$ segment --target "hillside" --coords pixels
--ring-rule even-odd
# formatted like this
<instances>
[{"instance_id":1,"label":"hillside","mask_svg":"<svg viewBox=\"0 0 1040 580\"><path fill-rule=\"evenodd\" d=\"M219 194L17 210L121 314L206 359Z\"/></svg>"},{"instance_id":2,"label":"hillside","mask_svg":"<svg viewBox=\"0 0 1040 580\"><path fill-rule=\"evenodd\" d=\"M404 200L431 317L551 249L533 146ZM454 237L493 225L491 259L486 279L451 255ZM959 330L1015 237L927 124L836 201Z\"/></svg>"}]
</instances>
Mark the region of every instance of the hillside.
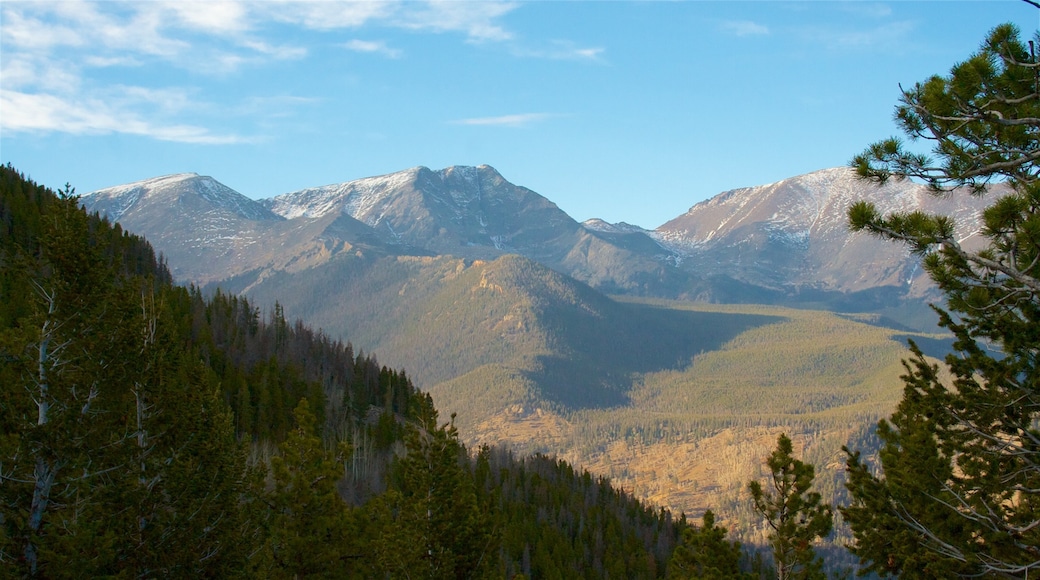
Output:
<instances>
[{"instance_id":1,"label":"hillside","mask_svg":"<svg viewBox=\"0 0 1040 580\"><path fill-rule=\"evenodd\" d=\"M643 322L653 316L715 329L717 339L685 347L687 358L650 370L633 366L614 370L624 377L624 403L608 407L565 409L544 400L529 399L500 410L485 401L501 401L502 395L482 397L491 382L500 390L506 385L524 385L526 377L519 368L491 365L429 389L441 409L480 409L483 419L475 424L462 423L463 433L474 442L507 442L524 452L552 450L568 460L608 476L639 496L695 515L710 507L725 518L739 521L733 528L747 531L751 519L742 491L747 480L761 476L764 461L780 432L790 433L801 451L819 467L818 483L830 497L841 497L842 466L841 445L870 450L868 433L879 418L887 416L901 396L900 360L906 353L904 333L871 324L874 320L850 318L824 312L765 307L692 306L685 303L636 304L628 304ZM931 337L940 346L938 337L920 336L922 343ZM681 343L681 334L666 335Z\"/></svg>"},{"instance_id":2,"label":"hillside","mask_svg":"<svg viewBox=\"0 0 1040 580\"><path fill-rule=\"evenodd\" d=\"M290 324L278 305L264 313L244 298L177 286L147 241L82 210L71 191L57 194L33 183L9 166L0 168L0 358L0 463L4 467L0 489L0 567L9 575L32 577L315 577L370 578L422 571L424 577L547 577L580 570L584 577L661 578L685 523L614 488L609 481L550 457L517 457L500 448L483 447L472 455L461 443L451 421L441 422L429 396L418 391L408 377L302 323Z\"/></svg>"}]
</instances>

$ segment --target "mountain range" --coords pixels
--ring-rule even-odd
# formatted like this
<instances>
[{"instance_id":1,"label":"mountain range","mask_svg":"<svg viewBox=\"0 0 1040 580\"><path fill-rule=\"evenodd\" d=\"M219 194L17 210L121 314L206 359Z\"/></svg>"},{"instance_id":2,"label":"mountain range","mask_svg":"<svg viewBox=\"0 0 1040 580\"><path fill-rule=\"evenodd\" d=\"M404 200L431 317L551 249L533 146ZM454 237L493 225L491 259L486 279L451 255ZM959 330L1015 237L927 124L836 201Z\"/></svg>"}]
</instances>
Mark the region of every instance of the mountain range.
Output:
<instances>
[{"instance_id":1,"label":"mountain range","mask_svg":"<svg viewBox=\"0 0 1040 580\"><path fill-rule=\"evenodd\" d=\"M956 217L961 239L970 240L978 230L978 213L985 201L968 195L932 196L923 186L907 181L877 187L858 180L848 168L828 169L766 185L723 192L653 230L623 223L611 224L595 219L580 224L543 196L507 181L487 165L476 167L451 167L438 171L418 167L392 174L302 190L263 200L253 200L209 178L192 174L171 175L97 191L82 197L85 206L148 236L166 256L178 279L202 284L252 272L258 281L278 271L295 272L321 264L343 252L364 252L400 256L451 256L467 259L493 259L510 253L524 256L607 293L723 302L806 303L864 311L907 298L931 297L917 259L902 248L846 229L845 211L854 200L872 199L882 211L921 209Z\"/></svg>"},{"instance_id":2,"label":"mountain range","mask_svg":"<svg viewBox=\"0 0 1040 580\"><path fill-rule=\"evenodd\" d=\"M647 498L693 514L710 506L727 518L742 518L738 500L743 481L757 474L778 430L784 430L831 475L840 470L840 445L860 443L876 420L889 412L899 398L899 362L909 333L921 344L943 348L930 319L918 315L935 293L918 267L919 259L901 248L846 229L845 210L856 199L872 199L882 211L922 209L955 216L959 238L970 245L979 230L978 213L988 200L961 194L937 199L912 182L895 182L880 188L857 180L849 169L828 169L771 184L720 193L654 230L594 220L579 223L541 195L510 183L491 167L422 168L254 200L194 173L166 176L83 195L80 202L148 238L164 256L177 280L248 295L255 304L280 304L285 312L378 355L380 362L406 371L444 413L458 412L457 424L466 441L508 443L523 451L544 451L595 469Z\"/></svg>"}]
</instances>

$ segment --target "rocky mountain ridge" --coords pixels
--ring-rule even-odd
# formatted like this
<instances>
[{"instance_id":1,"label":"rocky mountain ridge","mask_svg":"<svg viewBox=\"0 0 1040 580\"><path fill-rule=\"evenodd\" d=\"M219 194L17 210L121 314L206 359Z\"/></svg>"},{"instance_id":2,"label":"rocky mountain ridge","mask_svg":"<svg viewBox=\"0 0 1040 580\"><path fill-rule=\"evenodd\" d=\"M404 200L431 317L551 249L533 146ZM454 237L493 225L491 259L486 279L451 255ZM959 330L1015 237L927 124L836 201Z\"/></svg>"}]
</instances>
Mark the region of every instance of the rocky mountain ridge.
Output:
<instances>
[{"instance_id":1,"label":"rocky mountain ridge","mask_svg":"<svg viewBox=\"0 0 1040 580\"><path fill-rule=\"evenodd\" d=\"M951 216L956 221L959 240L970 246L978 241L979 213L990 200L957 193L944 197L933 196L924 186L908 181L894 181L880 187L859 180L850 168L827 169L766 185L727 191L693 206L689 211L654 230L653 237L680 256L686 266L708 274L725 274L760 286L795 286L851 292L889 286L913 297L925 294L928 284L918 266L919 260L900 246L847 230L846 211L854 202L866 199L874 202L882 213L920 210Z\"/></svg>"},{"instance_id":2,"label":"rocky mountain ridge","mask_svg":"<svg viewBox=\"0 0 1040 580\"><path fill-rule=\"evenodd\" d=\"M626 223L610 224L596 218L579 224L549 200L532 190L510 183L491 166L454 166L439 170L417 167L391 174L301 190L256 202L208 177L191 174L172 175L101 190L82 197L83 205L149 237L169 260L178 279L204 284L249 272L263 277L276 270L315 267L342 251L419 256L445 255L469 259L492 259L511 253L525 256L605 292L720 302L796 303L800 301L856 310L854 295L865 294L863 310L878 306L879 301L929 298L929 285L920 272L918 258L899 246L847 231L845 212L852 202L869 197L884 211L922 209L954 216L962 238L970 244L979 228L978 215L988 200L959 194L939 199L917 183L896 181L880 188L856 179L849 168L828 169L761 186L742 188L720 193L652 231Z\"/></svg>"}]
</instances>

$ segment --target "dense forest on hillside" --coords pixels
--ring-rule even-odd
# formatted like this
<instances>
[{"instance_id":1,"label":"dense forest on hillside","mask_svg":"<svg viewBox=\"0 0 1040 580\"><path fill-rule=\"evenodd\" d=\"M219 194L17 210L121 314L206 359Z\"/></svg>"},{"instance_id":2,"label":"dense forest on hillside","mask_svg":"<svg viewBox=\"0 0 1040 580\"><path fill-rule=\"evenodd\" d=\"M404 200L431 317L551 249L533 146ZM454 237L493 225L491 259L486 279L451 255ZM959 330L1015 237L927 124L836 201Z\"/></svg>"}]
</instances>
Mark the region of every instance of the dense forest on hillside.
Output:
<instances>
[{"instance_id":1,"label":"dense forest on hillside","mask_svg":"<svg viewBox=\"0 0 1040 580\"><path fill-rule=\"evenodd\" d=\"M36 184L10 166L0 168L0 568L15 576L62 577L70 576L429 577L663 577L674 546L687 525L667 512L644 505L601 479L544 455L520 459L487 446L471 454L459 441L453 421L441 422L429 396L417 390L405 372L381 367L375 358L301 324L289 324L279 306L266 313L238 297L176 286L162 261L146 241L80 208L71 187L57 193Z\"/></svg>"}]
</instances>

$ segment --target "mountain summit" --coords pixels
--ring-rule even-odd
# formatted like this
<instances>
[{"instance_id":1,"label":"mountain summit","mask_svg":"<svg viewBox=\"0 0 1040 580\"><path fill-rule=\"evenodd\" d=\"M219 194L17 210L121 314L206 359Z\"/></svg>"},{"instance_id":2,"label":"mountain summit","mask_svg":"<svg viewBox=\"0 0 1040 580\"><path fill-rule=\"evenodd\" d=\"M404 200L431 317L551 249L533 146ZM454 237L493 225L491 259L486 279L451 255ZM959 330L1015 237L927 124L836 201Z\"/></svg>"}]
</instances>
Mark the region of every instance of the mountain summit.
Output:
<instances>
[{"instance_id":1,"label":"mountain summit","mask_svg":"<svg viewBox=\"0 0 1040 580\"><path fill-rule=\"evenodd\" d=\"M126 229L146 235L155 248L164 253L174 277L183 281L201 280L203 272L225 273L234 271L235 264L247 258L251 249L259 245L269 230L284 219L268 210L259 203L208 177L189 172L158 177L96 191L81 197L81 202L89 211L98 212L119 223Z\"/></svg>"},{"instance_id":2,"label":"mountain summit","mask_svg":"<svg viewBox=\"0 0 1040 580\"><path fill-rule=\"evenodd\" d=\"M490 257L506 252L526 254L542 252L562 232L573 232L579 225L549 200L528 189L511 184L490 166L482 165L477 167L455 166L436 171L421 166L392 174L292 192L262 202L275 213L289 219L301 217L315 218L334 213L345 214L365 224L394 241L435 252L472 257Z\"/></svg>"},{"instance_id":3,"label":"mountain summit","mask_svg":"<svg viewBox=\"0 0 1040 580\"><path fill-rule=\"evenodd\" d=\"M214 213L227 217L257 221L281 219L257 202L207 176L201 176L195 173L184 173L163 176L95 191L83 197L83 203L92 210L106 215L113 221L140 219L150 212L166 213L173 204L194 215Z\"/></svg>"}]
</instances>

